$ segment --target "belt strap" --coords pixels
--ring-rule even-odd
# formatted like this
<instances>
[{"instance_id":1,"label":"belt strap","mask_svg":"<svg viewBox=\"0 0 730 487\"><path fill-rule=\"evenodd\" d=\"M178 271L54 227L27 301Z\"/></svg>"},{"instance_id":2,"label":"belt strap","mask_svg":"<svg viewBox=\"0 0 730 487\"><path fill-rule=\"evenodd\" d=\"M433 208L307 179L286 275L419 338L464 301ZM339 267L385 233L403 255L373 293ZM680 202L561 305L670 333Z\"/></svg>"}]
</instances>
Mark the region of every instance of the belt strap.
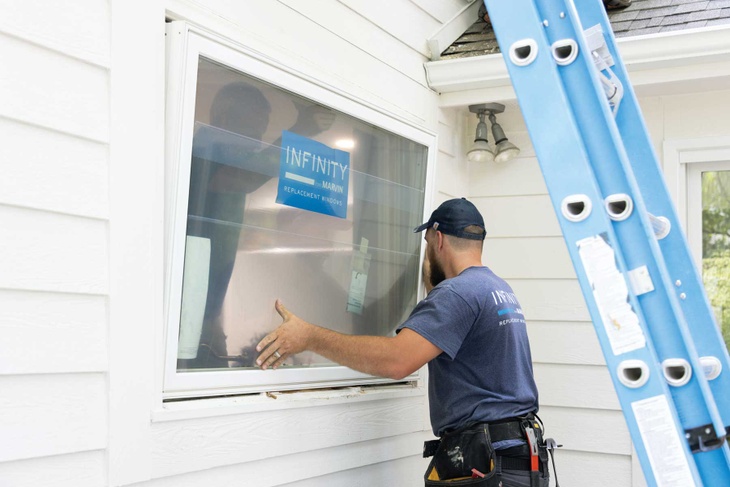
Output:
<instances>
[{"instance_id":1,"label":"belt strap","mask_svg":"<svg viewBox=\"0 0 730 487\"><path fill-rule=\"evenodd\" d=\"M492 442L494 442L512 439L524 439L524 434L519 420L493 424L488 425L490 435Z\"/></svg>"},{"instance_id":2,"label":"belt strap","mask_svg":"<svg viewBox=\"0 0 730 487\"><path fill-rule=\"evenodd\" d=\"M517 419L512 419L501 422L487 424L489 431L491 441L494 442L512 439L524 439L525 437L521 427L521 420ZM423 457L426 458L433 456L436 452L440 443L440 439L437 439L424 442L423 453ZM464 429L464 431L476 427L480 427L485 423L478 423Z\"/></svg>"}]
</instances>

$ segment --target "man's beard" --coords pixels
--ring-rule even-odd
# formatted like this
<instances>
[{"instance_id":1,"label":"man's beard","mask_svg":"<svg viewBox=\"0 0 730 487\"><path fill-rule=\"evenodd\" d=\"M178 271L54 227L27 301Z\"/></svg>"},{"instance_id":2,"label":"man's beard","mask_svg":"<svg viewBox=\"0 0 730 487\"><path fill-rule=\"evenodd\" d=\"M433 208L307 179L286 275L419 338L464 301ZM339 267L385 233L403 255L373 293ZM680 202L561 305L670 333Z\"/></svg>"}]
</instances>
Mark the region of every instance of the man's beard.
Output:
<instances>
[{"instance_id":1,"label":"man's beard","mask_svg":"<svg viewBox=\"0 0 730 487\"><path fill-rule=\"evenodd\" d=\"M436 261L435 257L432 256L430 251L428 256L430 268L430 282L433 287L435 287L440 283L446 279L446 277L443 268L440 263Z\"/></svg>"}]
</instances>

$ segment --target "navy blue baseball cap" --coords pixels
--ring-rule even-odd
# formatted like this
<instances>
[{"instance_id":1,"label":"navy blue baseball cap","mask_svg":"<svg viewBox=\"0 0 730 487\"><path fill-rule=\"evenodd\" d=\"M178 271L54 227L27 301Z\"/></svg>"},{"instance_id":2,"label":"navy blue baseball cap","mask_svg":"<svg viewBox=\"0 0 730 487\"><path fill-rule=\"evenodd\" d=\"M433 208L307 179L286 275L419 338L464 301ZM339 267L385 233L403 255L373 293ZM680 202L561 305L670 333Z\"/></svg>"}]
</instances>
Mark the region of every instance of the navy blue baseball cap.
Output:
<instances>
[{"instance_id":1,"label":"navy blue baseball cap","mask_svg":"<svg viewBox=\"0 0 730 487\"><path fill-rule=\"evenodd\" d=\"M429 228L433 228L445 234L461 238L476 240L484 240L486 234L484 222L482 216L474 204L464 198L458 198L444 201L432 214L428 221L419 226L414 229L414 233L418 233ZM464 229L473 225L479 226L483 229L482 233L475 234L465 232Z\"/></svg>"}]
</instances>

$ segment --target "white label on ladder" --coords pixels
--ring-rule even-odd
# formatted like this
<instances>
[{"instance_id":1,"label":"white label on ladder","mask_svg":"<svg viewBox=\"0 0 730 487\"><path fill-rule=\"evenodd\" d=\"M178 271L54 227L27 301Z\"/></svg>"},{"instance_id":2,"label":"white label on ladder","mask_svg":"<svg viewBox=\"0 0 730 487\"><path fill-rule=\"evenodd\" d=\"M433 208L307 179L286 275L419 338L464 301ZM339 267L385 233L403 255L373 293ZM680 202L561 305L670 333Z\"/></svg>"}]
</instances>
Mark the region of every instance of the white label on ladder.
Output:
<instances>
[{"instance_id":1,"label":"white label on ladder","mask_svg":"<svg viewBox=\"0 0 730 487\"><path fill-rule=\"evenodd\" d=\"M618 355L646 347L646 339L640 325L638 317L631 306L628 299L628 287L624 277L617 268L614 251L602 234L577 241L580 257L593 291L593 295L598 309L614 355Z\"/></svg>"},{"instance_id":2,"label":"white label on ladder","mask_svg":"<svg viewBox=\"0 0 730 487\"><path fill-rule=\"evenodd\" d=\"M684 455L681 440L672 417L666 397L661 395L637 401L631 404L642 440L658 487L685 487L695 485L686 456Z\"/></svg>"}]
</instances>

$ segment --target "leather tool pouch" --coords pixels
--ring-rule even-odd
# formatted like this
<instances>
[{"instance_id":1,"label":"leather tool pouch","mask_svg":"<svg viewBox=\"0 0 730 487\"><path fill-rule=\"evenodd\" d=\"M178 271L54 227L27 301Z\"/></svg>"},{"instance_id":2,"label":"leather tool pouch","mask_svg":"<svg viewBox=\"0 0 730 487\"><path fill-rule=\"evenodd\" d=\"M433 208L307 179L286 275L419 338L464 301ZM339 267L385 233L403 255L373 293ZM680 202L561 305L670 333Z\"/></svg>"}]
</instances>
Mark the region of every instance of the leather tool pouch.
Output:
<instances>
[{"instance_id":1,"label":"leather tool pouch","mask_svg":"<svg viewBox=\"0 0 730 487\"><path fill-rule=\"evenodd\" d=\"M468 486L497 487L500 482L496 479L495 460L495 453L492 446L488 427L485 423L469 428L445 434L441 439L424 476L425 487L452 486ZM479 474L475 475L475 469ZM484 477L478 476L483 473Z\"/></svg>"}]
</instances>

